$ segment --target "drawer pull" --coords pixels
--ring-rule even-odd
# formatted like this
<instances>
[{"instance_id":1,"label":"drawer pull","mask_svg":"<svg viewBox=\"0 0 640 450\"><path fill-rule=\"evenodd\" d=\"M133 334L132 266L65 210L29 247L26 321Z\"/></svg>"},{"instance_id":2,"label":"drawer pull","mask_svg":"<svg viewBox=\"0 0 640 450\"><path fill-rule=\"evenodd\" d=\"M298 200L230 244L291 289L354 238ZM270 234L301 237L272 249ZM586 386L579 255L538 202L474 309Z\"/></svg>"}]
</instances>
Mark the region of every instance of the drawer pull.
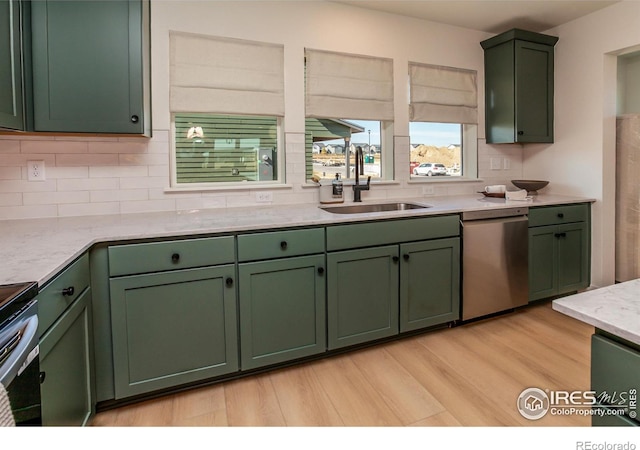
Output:
<instances>
[{"instance_id":1,"label":"drawer pull","mask_svg":"<svg viewBox=\"0 0 640 450\"><path fill-rule=\"evenodd\" d=\"M285 241L281 241L280 244L280 246L282 250L286 250L288 246L288 243Z\"/></svg>"},{"instance_id":2,"label":"drawer pull","mask_svg":"<svg viewBox=\"0 0 640 450\"><path fill-rule=\"evenodd\" d=\"M172 262L174 263L178 263L180 259L180 254L178 253L173 253L171 257Z\"/></svg>"},{"instance_id":3,"label":"drawer pull","mask_svg":"<svg viewBox=\"0 0 640 450\"><path fill-rule=\"evenodd\" d=\"M323 275L325 270L323 267L319 267L317 270L319 275Z\"/></svg>"},{"instance_id":4,"label":"drawer pull","mask_svg":"<svg viewBox=\"0 0 640 450\"><path fill-rule=\"evenodd\" d=\"M39 380L40 384L43 384L46 378L46 372L42 371L39 374Z\"/></svg>"},{"instance_id":5,"label":"drawer pull","mask_svg":"<svg viewBox=\"0 0 640 450\"><path fill-rule=\"evenodd\" d=\"M231 277L227 277L229 278L226 278L225 282L227 287L232 287L233 285L233 279Z\"/></svg>"},{"instance_id":6,"label":"drawer pull","mask_svg":"<svg viewBox=\"0 0 640 450\"><path fill-rule=\"evenodd\" d=\"M405 254L404 253L403 258L405 261L409 261L410 257L410 255L409 254Z\"/></svg>"},{"instance_id":7,"label":"drawer pull","mask_svg":"<svg viewBox=\"0 0 640 450\"><path fill-rule=\"evenodd\" d=\"M557 216L559 218L563 218L564 216L564 214L562 213L558 213Z\"/></svg>"},{"instance_id":8,"label":"drawer pull","mask_svg":"<svg viewBox=\"0 0 640 450\"><path fill-rule=\"evenodd\" d=\"M71 287L63 288L62 291L62 295L65 296L73 296L75 291L74 286L69 286Z\"/></svg>"},{"instance_id":9,"label":"drawer pull","mask_svg":"<svg viewBox=\"0 0 640 450\"><path fill-rule=\"evenodd\" d=\"M520 130L516 133L520 136L524 135L524 131Z\"/></svg>"},{"instance_id":10,"label":"drawer pull","mask_svg":"<svg viewBox=\"0 0 640 450\"><path fill-rule=\"evenodd\" d=\"M139 119L139 116L137 115L132 115L131 118L131 122L134 123L138 123Z\"/></svg>"}]
</instances>

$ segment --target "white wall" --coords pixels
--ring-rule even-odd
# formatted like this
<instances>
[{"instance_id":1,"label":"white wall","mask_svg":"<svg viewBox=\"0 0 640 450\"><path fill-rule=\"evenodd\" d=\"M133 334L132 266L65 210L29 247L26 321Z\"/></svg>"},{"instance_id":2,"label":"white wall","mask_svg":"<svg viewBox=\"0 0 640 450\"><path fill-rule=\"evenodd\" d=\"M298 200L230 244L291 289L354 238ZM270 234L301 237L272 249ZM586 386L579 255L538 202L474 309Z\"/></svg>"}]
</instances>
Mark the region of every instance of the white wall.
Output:
<instances>
[{"instance_id":1,"label":"white wall","mask_svg":"<svg viewBox=\"0 0 640 450\"><path fill-rule=\"evenodd\" d=\"M555 67L555 143L547 146L531 146L524 149L524 178L549 180L548 192L585 196L597 199L592 209L593 230L592 243L592 285L601 286L614 283L615 267L615 131L617 67L616 56L640 44L640 1L624 1L547 32L560 37L556 46Z\"/></svg>"},{"instance_id":2,"label":"white wall","mask_svg":"<svg viewBox=\"0 0 640 450\"><path fill-rule=\"evenodd\" d=\"M436 183L428 195L450 195L475 192L487 184L504 183L522 176L522 148L516 145L489 146L484 141L483 53L479 42L491 35L475 31L328 2L170 1L152 1L152 82L153 138L134 138L8 134L0 135L0 219L27 218L181 210L256 205L255 189L232 189L203 192L179 192L169 189L170 116L168 107L169 47L169 30L176 30L285 44L285 139L287 187L272 189L274 204L309 203L318 202L318 190L304 185L304 81L303 56L305 47L363 54L393 58L395 83L395 182L375 186L362 198L377 199L424 196L422 185L409 182L409 153L407 87L407 64L408 60L472 69L478 72L479 100L479 174L485 180L475 183ZM31 160L45 161L47 181L27 182L26 163ZM490 158L509 161L509 169L490 170Z\"/></svg>"}]
</instances>

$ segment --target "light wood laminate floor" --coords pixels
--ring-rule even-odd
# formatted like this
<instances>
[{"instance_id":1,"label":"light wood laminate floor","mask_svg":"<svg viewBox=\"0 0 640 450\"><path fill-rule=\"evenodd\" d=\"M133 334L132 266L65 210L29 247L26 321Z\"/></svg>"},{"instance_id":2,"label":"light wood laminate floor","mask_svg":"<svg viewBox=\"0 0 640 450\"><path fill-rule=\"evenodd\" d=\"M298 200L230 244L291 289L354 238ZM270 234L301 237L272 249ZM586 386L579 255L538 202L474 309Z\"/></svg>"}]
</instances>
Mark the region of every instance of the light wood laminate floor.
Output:
<instances>
[{"instance_id":1,"label":"light wood laminate floor","mask_svg":"<svg viewBox=\"0 0 640 450\"><path fill-rule=\"evenodd\" d=\"M535 422L522 417L516 407L517 398L524 389L530 387L553 390L588 390L590 381L590 338L594 328L552 310L549 302L504 315L448 329L438 330L320 360L195 389L99 413L91 423L95 426L569 426L590 426L590 416L554 416L550 414Z\"/></svg>"}]
</instances>

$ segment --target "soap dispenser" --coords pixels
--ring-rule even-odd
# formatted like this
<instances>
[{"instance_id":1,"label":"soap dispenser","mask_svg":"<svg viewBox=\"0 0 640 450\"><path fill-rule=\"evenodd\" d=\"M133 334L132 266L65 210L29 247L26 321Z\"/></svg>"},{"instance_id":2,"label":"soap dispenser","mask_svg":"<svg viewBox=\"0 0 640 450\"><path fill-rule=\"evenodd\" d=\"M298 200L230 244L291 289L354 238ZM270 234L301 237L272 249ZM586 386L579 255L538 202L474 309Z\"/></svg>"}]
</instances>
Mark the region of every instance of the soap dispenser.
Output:
<instances>
[{"instance_id":1,"label":"soap dispenser","mask_svg":"<svg viewBox=\"0 0 640 450\"><path fill-rule=\"evenodd\" d=\"M340 178L340 173L336 173L335 175L335 179L332 180L332 198L337 199L338 202L342 202L344 201L343 192L343 183L341 179Z\"/></svg>"},{"instance_id":2,"label":"soap dispenser","mask_svg":"<svg viewBox=\"0 0 640 450\"><path fill-rule=\"evenodd\" d=\"M324 204L333 203L344 203L343 184L339 173L336 173L335 178L330 181L326 180L321 181L320 186L320 203Z\"/></svg>"}]
</instances>

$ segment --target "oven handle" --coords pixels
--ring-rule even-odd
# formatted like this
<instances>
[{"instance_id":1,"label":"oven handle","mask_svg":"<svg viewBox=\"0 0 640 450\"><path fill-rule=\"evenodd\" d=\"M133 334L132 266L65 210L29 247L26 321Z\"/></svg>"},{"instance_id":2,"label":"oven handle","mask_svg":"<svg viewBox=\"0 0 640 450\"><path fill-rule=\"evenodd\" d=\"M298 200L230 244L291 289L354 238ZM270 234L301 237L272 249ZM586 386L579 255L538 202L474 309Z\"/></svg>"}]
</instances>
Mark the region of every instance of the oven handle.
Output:
<instances>
[{"instance_id":1,"label":"oven handle","mask_svg":"<svg viewBox=\"0 0 640 450\"><path fill-rule=\"evenodd\" d=\"M23 333L19 341L6 360L0 367L0 382L7 388L15 377L21 374L26 367L34 358L38 356L38 319L37 315L32 315L14 325L7 328L0 333L0 343L7 342L18 333Z\"/></svg>"}]
</instances>

